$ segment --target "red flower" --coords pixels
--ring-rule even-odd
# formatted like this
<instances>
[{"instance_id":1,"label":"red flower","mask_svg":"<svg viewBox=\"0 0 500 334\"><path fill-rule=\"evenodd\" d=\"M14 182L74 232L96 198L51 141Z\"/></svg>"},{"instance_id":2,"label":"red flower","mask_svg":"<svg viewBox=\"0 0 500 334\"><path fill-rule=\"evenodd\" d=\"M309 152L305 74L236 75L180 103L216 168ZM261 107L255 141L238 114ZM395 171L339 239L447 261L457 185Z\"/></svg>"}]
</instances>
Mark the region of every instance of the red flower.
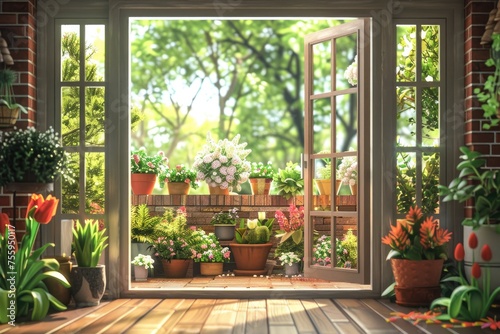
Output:
<instances>
[{"instance_id":1,"label":"red flower","mask_svg":"<svg viewBox=\"0 0 500 334\"><path fill-rule=\"evenodd\" d=\"M468 243L470 248L475 249L478 245L478 240L476 234L473 232L472 232L469 237Z\"/></svg>"},{"instance_id":2,"label":"red flower","mask_svg":"<svg viewBox=\"0 0 500 334\"><path fill-rule=\"evenodd\" d=\"M484 244L481 250L481 257L483 260L488 262L489 261L492 259L492 252L490 247L488 246L490 245Z\"/></svg>"},{"instance_id":3,"label":"red flower","mask_svg":"<svg viewBox=\"0 0 500 334\"><path fill-rule=\"evenodd\" d=\"M463 261L465 255L464 248L462 243L458 243L455 248L454 255L456 261Z\"/></svg>"},{"instance_id":4,"label":"red flower","mask_svg":"<svg viewBox=\"0 0 500 334\"><path fill-rule=\"evenodd\" d=\"M475 279L479 279L481 275L481 269L480 265L476 262L472 264L472 275Z\"/></svg>"},{"instance_id":5,"label":"red flower","mask_svg":"<svg viewBox=\"0 0 500 334\"><path fill-rule=\"evenodd\" d=\"M6 213L0 213L0 234L1 236L5 236L5 231L8 225L10 225L10 219Z\"/></svg>"},{"instance_id":6,"label":"red flower","mask_svg":"<svg viewBox=\"0 0 500 334\"><path fill-rule=\"evenodd\" d=\"M411 222L415 222L419 220L422 216L423 215L421 210L418 206L416 207L411 207L407 215L406 214L406 219Z\"/></svg>"},{"instance_id":7,"label":"red flower","mask_svg":"<svg viewBox=\"0 0 500 334\"><path fill-rule=\"evenodd\" d=\"M43 224L47 224L52 218L56 212L59 200L51 195L48 195L45 200L42 195L37 194L33 194L30 201L28 205L28 215L33 207L36 207L34 214L34 218L38 223Z\"/></svg>"}]
</instances>

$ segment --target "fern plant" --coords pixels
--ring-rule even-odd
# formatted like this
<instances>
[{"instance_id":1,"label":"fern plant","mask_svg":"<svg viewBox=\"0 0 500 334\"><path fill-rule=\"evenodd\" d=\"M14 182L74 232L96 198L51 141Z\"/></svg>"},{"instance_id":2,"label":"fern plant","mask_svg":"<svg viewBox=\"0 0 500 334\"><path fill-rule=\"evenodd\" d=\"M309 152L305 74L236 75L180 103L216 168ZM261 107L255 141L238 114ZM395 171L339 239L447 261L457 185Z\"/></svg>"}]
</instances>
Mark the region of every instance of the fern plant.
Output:
<instances>
[{"instance_id":1,"label":"fern plant","mask_svg":"<svg viewBox=\"0 0 500 334\"><path fill-rule=\"evenodd\" d=\"M137 206L132 206L131 213L131 238L132 242L148 243L150 244L154 241L155 226L160 223L162 217L156 216L151 216L148 206L146 204L142 204Z\"/></svg>"}]
</instances>

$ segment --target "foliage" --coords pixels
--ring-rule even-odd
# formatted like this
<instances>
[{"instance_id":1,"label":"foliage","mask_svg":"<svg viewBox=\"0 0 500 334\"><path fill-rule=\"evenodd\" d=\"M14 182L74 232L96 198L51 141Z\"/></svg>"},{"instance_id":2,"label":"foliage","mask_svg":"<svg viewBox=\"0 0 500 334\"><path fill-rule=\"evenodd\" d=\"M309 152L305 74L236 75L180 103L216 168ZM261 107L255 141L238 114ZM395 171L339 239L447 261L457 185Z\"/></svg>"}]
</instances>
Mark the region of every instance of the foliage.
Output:
<instances>
[{"instance_id":1,"label":"foliage","mask_svg":"<svg viewBox=\"0 0 500 334\"><path fill-rule=\"evenodd\" d=\"M342 181L342 184L353 186L357 183L357 173L358 175L357 166L358 166L356 157L348 156L343 158L337 168L337 179Z\"/></svg>"},{"instance_id":2,"label":"foliage","mask_svg":"<svg viewBox=\"0 0 500 334\"><path fill-rule=\"evenodd\" d=\"M272 179L276 172L276 171L272 165L272 161L268 161L266 165L265 166L263 162L252 162L251 164L251 168L249 178L267 178Z\"/></svg>"},{"instance_id":3,"label":"foliage","mask_svg":"<svg viewBox=\"0 0 500 334\"><path fill-rule=\"evenodd\" d=\"M325 163L326 164L322 167L318 168L317 173L318 178L321 179L331 179L331 175L332 169L331 159L324 159Z\"/></svg>"},{"instance_id":4,"label":"foliage","mask_svg":"<svg viewBox=\"0 0 500 334\"><path fill-rule=\"evenodd\" d=\"M327 235L323 235L317 239L315 244L313 248L313 263L321 265L326 266L332 263L332 259L331 258L332 254L331 249L331 237Z\"/></svg>"},{"instance_id":5,"label":"foliage","mask_svg":"<svg viewBox=\"0 0 500 334\"><path fill-rule=\"evenodd\" d=\"M291 237L295 244L303 243L304 225L304 207L297 208L293 203L289 207L289 220L281 210L276 210L275 217L279 224L280 228L276 236L280 238L280 243L285 242Z\"/></svg>"},{"instance_id":6,"label":"foliage","mask_svg":"<svg viewBox=\"0 0 500 334\"><path fill-rule=\"evenodd\" d=\"M132 152L131 157L131 173L138 173L153 174L160 175L164 171L167 166L168 162L168 158L165 156L163 151L159 151L156 155L148 155L145 148L141 147L140 149Z\"/></svg>"},{"instance_id":7,"label":"foliage","mask_svg":"<svg viewBox=\"0 0 500 334\"><path fill-rule=\"evenodd\" d=\"M484 269L485 273L482 273L482 267L473 259L471 284L468 283L462 272L463 261L465 254L463 246L460 242L455 249L454 255L455 259L458 263L459 272L459 276L447 279L457 281L461 284L452 293L450 297L442 297L435 300L431 303L430 308L432 310L438 307L445 307L447 312L437 317L440 320L447 320L456 319L470 322L482 320L486 317L495 299L500 293L500 287L497 287L490 293L490 267L486 265ZM489 245L485 244L481 250L481 257L483 261L488 262L492 259L492 254ZM478 245L475 233L471 233L469 240L469 247L475 249ZM478 280L482 277L482 286L479 285Z\"/></svg>"},{"instance_id":8,"label":"foliage","mask_svg":"<svg viewBox=\"0 0 500 334\"><path fill-rule=\"evenodd\" d=\"M197 176L196 178L197 173L192 169L188 168L183 165L176 165L176 168L168 168L160 174L160 185L162 188L165 182L184 182L189 184L194 189L198 189Z\"/></svg>"},{"instance_id":9,"label":"foliage","mask_svg":"<svg viewBox=\"0 0 500 334\"><path fill-rule=\"evenodd\" d=\"M421 210L418 206L411 208L405 219L398 219L396 226L391 225L391 230L388 235L382 238L382 243L390 246L391 250L386 259L397 258L412 260L422 260L447 259L446 245L451 238L451 232L445 229L440 228L438 223L432 216L425 218Z\"/></svg>"},{"instance_id":10,"label":"foliage","mask_svg":"<svg viewBox=\"0 0 500 334\"><path fill-rule=\"evenodd\" d=\"M222 212L215 213L211 220L212 225L216 224L220 224L235 225L236 221L239 217L237 211L239 210L235 207L231 209L230 209L226 212L220 211Z\"/></svg>"},{"instance_id":11,"label":"foliage","mask_svg":"<svg viewBox=\"0 0 500 334\"><path fill-rule=\"evenodd\" d=\"M151 244L154 239L155 227L161 220L161 216L151 216L148 206L145 204L141 204L137 206L132 206L131 211L131 238L132 242L140 242L147 243Z\"/></svg>"},{"instance_id":12,"label":"foliage","mask_svg":"<svg viewBox=\"0 0 500 334\"><path fill-rule=\"evenodd\" d=\"M39 259L48 247L54 247L54 243L48 243L37 249L34 248L40 224L46 224L52 219L59 200L49 195L45 200L42 195L33 194L28 205L26 220L26 231L21 240L18 250L14 227L9 225L9 217L5 214L0 214L0 230L4 232L0 234L0 306L2 310L0 314L0 323L10 323L15 326L17 317L28 316L35 321L42 320L47 314L50 306L60 311L65 310L66 306L49 293L43 280L50 277L54 279L64 287L68 288L70 285L67 280L59 271L59 263L54 259Z\"/></svg>"},{"instance_id":13,"label":"foliage","mask_svg":"<svg viewBox=\"0 0 500 334\"><path fill-rule=\"evenodd\" d=\"M78 220L73 228L73 243L72 245L77 263L79 267L95 267L97 266L102 253L108 245L107 241L108 237L105 236L106 228L100 229L98 221L86 220L83 227Z\"/></svg>"},{"instance_id":14,"label":"foliage","mask_svg":"<svg viewBox=\"0 0 500 334\"><path fill-rule=\"evenodd\" d=\"M229 262L230 256L230 251L228 247L222 247L219 243L215 234L211 233L207 234L202 230L198 230L193 233L192 246L193 244L192 252L192 256L195 262Z\"/></svg>"},{"instance_id":15,"label":"foliage","mask_svg":"<svg viewBox=\"0 0 500 334\"><path fill-rule=\"evenodd\" d=\"M192 254L191 247L191 242L193 231L192 229L188 229L186 224L187 220L187 215L184 207L181 207L177 210L167 209L164 213L161 222L155 226L155 238L152 244L155 251L155 255L165 260L178 259L186 259L191 258Z\"/></svg>"},{"instance_id":16,"label":"foliage","mask_svg":"<svg viewBox=\"0 0 500 334\"><path fill-rule=\"evenodd\" d=\"M241 183L247 182L250 172L250 163L245 159L252 150L245 149L247 143L239 143L240 135L236 135L231 141L227 139L216 141L212 138L210 132L207 133L206 143L196 155L193 168L198 171L197 178L206 182L211 187L219 187L223 189L229 188L230 192L235 187L239 192L241 189Z\"/></svg>"},{"instance_id":17,"label":"foliage","mask_svg":"<svg viewBox=\"0 0 500 334\"><path fill-rule=\"evenodd\" d=\"M500 224L497 223L500 219L500 170L485 169L486 161L479 152L473 151L464 146L459 149L464 154L460 157L463 161L456 166L460 173L458 177L451 181L448 187L439 185L440 195L444 196L443 201L457 200L461 203L470 199L474 199L474 208L472 217L463 219L462 224L476 229L483 225L487 225L493 223L497 224L497 232L500 233Z\"/></svg>"},{"instance_id":18,"label":"foliage","mask_svg":"<svg viewBox=\"0 0 500 334\"><path fill-rule=\"evenodd\" d=\"M14 128L13 132L1 132L2 140L0 144L0 164L2 164L0 171L0 186L13 182L26 182L25 178L29 176L34 177L34 182L45 183L53 182L59 175L69 181L72 180L72 171L67 167L68 156L61 145L58 134L56 134L51 126L47 131L42 132L30 127L25 130Z\"/></svg>"},{"instance_id":19,"label":"foliage","mask_svg":"<svg viewBox=\"0 0 500 334\"><path fill-rule=\"evenodd\" d=\"M24 113L28 113L26 109L21 105L15 102L13 89L13 85L16 79L16 74L13 70L6 68L0 70L0 106L4 104L7 108L12 109L18 108Z\"/></svg>"},{"instance_id":20,"label":"foliage","mask_svg":"<svg viewBox=\"0 0 500 334\"><path fill-rule=\"evenodd\" d=\"M154 264L154 259L152 259L150 255L138 254L131 262L132 265L144 267L145 269L154 268L153 262Z\"/></svg>"},{"instance_id":21,"label":"foliage","mask_svg":"<svg viewBox=\"0 0 500 334\"><path fill-rule=\"evenodd\" d=\"M282 195L285 199L289 199L296 195L302 193L304 186L304 180L302 179L299 164L289 161L284 169L278 169L278 172L275 174L273 179L275 188L278 192L278 195Z\"/></svg>"},{"instance_id":22,"label":"foliage","mask_svg":"<svg viewBox=\"0 0 500 334\"><path fill-rule=\"evenodd\" d=\"M483 90L477 87L474 91L477 96L478 100L483 103L481 106L483 110L483 117L491 123L483 123L483 128L487 130L494 126L498 125L500 121L498 117L498 111L500 107L500 102L498 96L500 89L500 34L495 32L492 35L491 55L485 64L488 67L493 67L493 74L489 75L484 85Z\"/></svg>"},{"instance_id":23,"label":"foliage","mask_svg":"<svg viewBox=\"0 0 500 334\"><path fill-rule=\"evenodd\" d=\"M356 235L354 235L352 229L348 229L347 233L343 236L342 240L336 240L336 249L337 263L337 267L350 268L357 268L357 263L358 253L357 255L358 244Z\"/></svg>"},{"instance_id":24,"label":"foliage","mask_svg":"<svg viewBox=\"0 0 500 334\"><path fill-rule=\"evenodd\" d=\"M240 222L239 228L236 228L235 234L236 242L240 244L261 244L269 242L271 235L272 227L275 219L266 219L262 220L254 219L247 219L246 227L243 218Z\"/></svg>"},{"instance_id":25,"label":"foliage","mask_svg":"<svg viewBox=\"0 0 500 334\"><path fill-rule=\"evenodd\" d=\"M278 243L278 244L275 251L275 257L279 257L282 253L292 252L296 254L301 258L305 257L304 256L304 240L303 240L299 243L298 244L293 241L294 240L290 238L286 240L286 241Z\"/></svg>"},{"instance_id":26,"label":"foliage","mask_svg":"<svg viewBox=\"0 0 500 334\"><path fill-rule=\"evenodd\" d=\"M283 253L277 258L281 261L282 265L291 265L294 263L298 263L301 261L301 257L293 252L285 252L287 253Z\"/></svg>"}]
</instances>

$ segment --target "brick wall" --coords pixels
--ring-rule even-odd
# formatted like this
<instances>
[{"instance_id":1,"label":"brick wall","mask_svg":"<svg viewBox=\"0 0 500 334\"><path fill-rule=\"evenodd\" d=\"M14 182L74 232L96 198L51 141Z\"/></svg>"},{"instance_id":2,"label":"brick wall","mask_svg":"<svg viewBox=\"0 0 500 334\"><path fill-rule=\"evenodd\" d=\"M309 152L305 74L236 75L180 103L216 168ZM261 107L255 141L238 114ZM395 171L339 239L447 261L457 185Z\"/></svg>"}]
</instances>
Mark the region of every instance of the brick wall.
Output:
<instances>
[{"instance_id":1,"label":"brick wall","mask_svg":"<svg viewBox=\"0 0 500 334\"><path fill-rule=\"evenodd\" d=\"M28 110L28 114L21 113L20 118L16 124L17 128L25 128L29 126L36 126L36 15L36 0L13 0L13 1L0 1L0 31L3 37L7 41L9 50L15 63L10 68L18 73L18 81L14 86L14 90L16 102L24 106ZM14 205L12 193L3 191L0 195L0 205L2 212L7 213L11 217L16 217L15 221L16 231L18 235L18 239L24 233L25 227L24 219L26 211L26 207L29 199L28 194L16 194L16 212L14 212ZM7 128L0 130L5 131L12 130Z\"/></svg>"}]
</instances>

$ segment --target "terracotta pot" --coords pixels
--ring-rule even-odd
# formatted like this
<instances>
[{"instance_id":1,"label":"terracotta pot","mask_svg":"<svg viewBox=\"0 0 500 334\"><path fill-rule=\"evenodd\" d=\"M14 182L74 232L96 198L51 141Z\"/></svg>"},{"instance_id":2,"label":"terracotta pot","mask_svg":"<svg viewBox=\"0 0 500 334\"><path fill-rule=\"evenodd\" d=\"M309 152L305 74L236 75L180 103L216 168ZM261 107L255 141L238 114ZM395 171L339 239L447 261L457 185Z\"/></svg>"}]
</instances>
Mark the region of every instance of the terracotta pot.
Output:
<instances>
[{"instance_id":1,"label":"terracotta pot","mask_svg":"<svg viewBox=\"0 0 500 334\"><path fill-rule=\"evenodd\" d=\"M96 267L84 267L74 266L71 271L70 277L72 286L71 291L77 307L98 306L104 294L106 285L105 265L99 265Z\"/></svg>"},{"instance_id":2,"label":"terracotta pot","mask_svg":"<svg viewBox=\"0 0 500 334\"><path fill-rule=\"evenodd\" d=\"M430 260L420 260L418 261L402 259L391 259L391 264L396 283L396 303L406 306L428 306L432 301L440 296L440 287L439 285L444 259Z\"/></svg>"},{"instance_id":3,"label":"terracotta pot","mask_svg":"<svg viewBox=\"0 0 500 334\"><path fill-rule=\"evenodd\" d=\"M268 178L250 178L249 180L251 187L253 196L254 195L269 195L270 190L272 182L272 179Z\"/></svg>"},{"instance_id":4,"label":"terracotta pot","mask_svg":"<svg viewBox=\"0 0 500 334\"><path fill-rule=\"evenodd\" d=\"M266 265L269 252L272 247L272 243L258 244L245 244L231 243L229 246L234 257L236 268L233 272L237 275L262 275L267 273Z\"/></svg>"},{"instance_id":5,"label":"terracotta pot","mask_svg":"<svg viewBox=\"0 0 500 334\"><path fill-rule=\"evenodd\" d=\"M209 185L209 189L210 195L229 195L229 188L223 189L219 187L210 187Z\"/></svg>"},{"instance_id":6,"label":"terracotta pot","mask_svg":"<svg viewBox=\"0 0 500 334\"><path fill-rule=\"evenodd\" d=\"M299 263L292 263L291 265L289 264L285 264L283 265L285 269L285 275L292 276L298 275L299 273Z\"/></svg>"},{"instance_id":7,"label":"terracotta pot","mask_svg":"<svg viewBox=\"0 0 500 334\"><path fill-rule=\"evenodd\" d=\"M331 179L314 179L320 195L331 195Z\"/></svg>"},{"instance_id":8,"label":"terracotta pot","mask_svg":"<svg viewBox=\"0 0 500 334\"><path fill-rule=\"evenodd\" d=\"M169 194L170 195L186 195L188 194L190 189L190 185L189 183L181 182L167 182L167 186Z\"/></svg>"},{"instance_id":9,"label":"terracotta pot","mask_svg":"<svg viewBox=\"0 0 500 334\"><path fill-rule=\"evenodd\" d=\"M234 239L235 231L235 225L223 224L214 224L215 228L214 232L219 241L227 241L232 240Z\"/></svg>"},{"instance_id":10,"label":"terracotta pot","mask_svg":"<svg viewBox=\"0 0 500 334\"><path fill-rule=\"evenodd\" d=\"M173 259L169 261L167 260L162 259L162 265L164 273L167 278L182 278L186 277L186 276L191 260L187 259Z\"/></svg>"},{"instance_id":11,"label":"terracotta pot","mask_svg":"<svg viewBox=\"0 0 500 334\"><path fill-rule=\"evenodd\" d=\"M143 266L139 266L135 265L134 268L134 276L136 281L147 281L148 273L148 269L147 269Z\"/></svg>"},{"instance_id":12,"label":"terracotta pot","mask_svg":"<svg viewBox=\"0 0 500 334\"><path fill-rule=\"evenodd\" d=\"M132 190L135 195L148 195L153 192L156 181L157 176L156 174L138 173L131 173L131 184Z\"/></svg>"},{"instance_id":13,"label":"terracotta pot","mask_svg":"<svg viewBox=\"0 0 500 334\"><path fill-rule=\"evenodd\" d=\"M223 272L223 263L221 262L200 262L200 271L201 275L206 276L214 276L221 275Z\"/></svg>"}]
</instances>

